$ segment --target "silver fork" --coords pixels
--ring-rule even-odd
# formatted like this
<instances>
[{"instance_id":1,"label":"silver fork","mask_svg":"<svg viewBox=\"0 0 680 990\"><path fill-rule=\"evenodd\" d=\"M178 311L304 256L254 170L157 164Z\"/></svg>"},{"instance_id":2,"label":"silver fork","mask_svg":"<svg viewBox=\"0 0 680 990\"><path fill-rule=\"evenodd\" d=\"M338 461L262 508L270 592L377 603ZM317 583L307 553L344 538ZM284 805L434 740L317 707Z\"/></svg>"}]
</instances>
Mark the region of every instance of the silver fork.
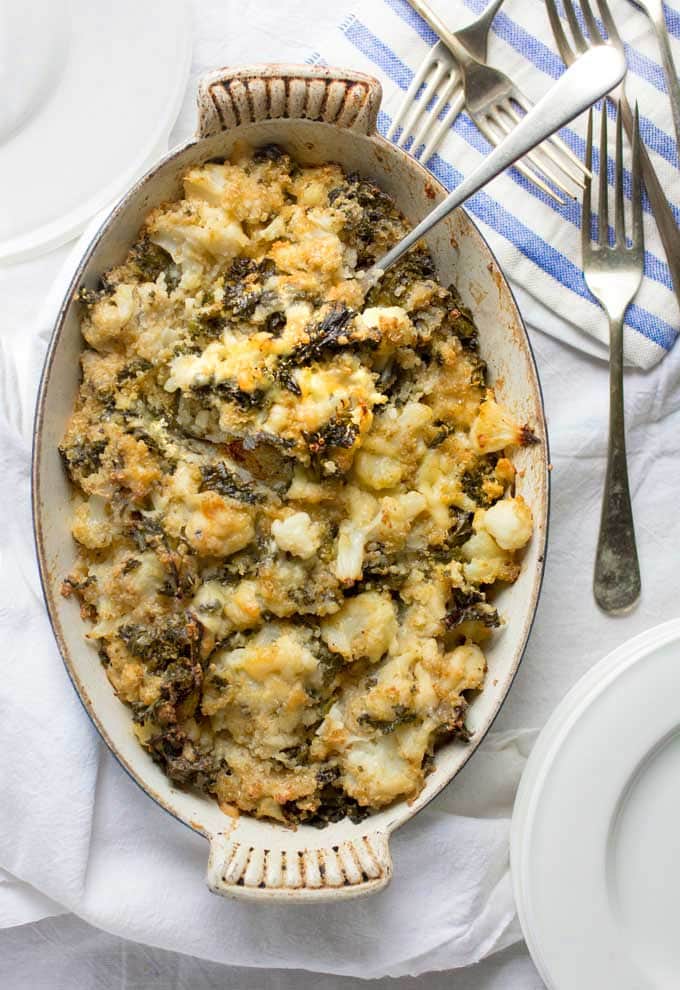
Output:
<instances>
[{"instance_id":1,"label":"silver fork","mask_svg":"<svg viewBox=\"0 0 680 990\"><path fill-rule=\"evenodd\" d=\"M637 108L634 116L632 160L632 221L628 247L624 216L622 126L622 108L617 107L614 206L614 244L609 245L609 225L607 163L607 113L602 105L599 154L598 241L595 246L591 240L591 179L586 179L581 222L582 262L586 285L608 315L610 334L610 397L608 459L594 574L593 592L598 605L608 613L623 613L629 611L639 599L641 584L627 471L623 395L623 325L626 310L638 290L642 279L644 250L640 177L641 147ZM589 111L586 146L586 165L590 171L592 163L593 113Z\"/></svg>"},{"instance_id":2,"label":"silver fork","mask_svg":"<svg viewBox=\"0 0 680 990\"><path fill-rule=\"evenodd\" d=\"M478 54L484 54L488 29L500 3L494 2L478 22L458 33L452 33L423 0L408 0L441 39L425 59L408 90L403 103L387 136L391 139L403 120L403 129L397 143L401 147L412 137L411 151L424 162L431 156L463 105L483 135L495 146L515 127L532 104L513 82L503 73L485 64L469 47L471 30ZM567 195L574 197L573 187L564 184L565 177L578 188L583 186L583 164L558 137L554 136L514 166L527 178L558 202L564 202L548 184L547 180ZM448 102L450 108L440 123L437 118ZM416 94L424 83L426 87L419 101ZM429 113L427 107L432 98L435 103Z\"/></svg>"},{"instance_id":3,"label":"silver fork","mask_svg":"<svg viewBox=\"0 0 680 990\"><path fill-rule=\"evenodd\" d=\"M579 0L589 37L584 36L578 21L572 0L562 0L573 41L573 46L569 43L554 0L545 0L550 24L560 55L566 65L570 65L578 55L591 46L607 42L620 51L624 51L623 43L605 0L597 0L597 5L609 39L604 37L597 24L588 0ZM667 199L645 147L640 142L640 156L643 179L666 256L676 296L680 299L680 233ZM634 130L634 115L626 95L624 79L608 96L616 106L620 104L623 122L628 138L632 142Z\"/></svg>"},{"instance_id":4,"label":"silver fork","mask_svg":"<svg viewBox=\"0 0 680 990\"><path fill-rule=\"evenodd\" d=\"M387 133L387 138L392 141L400 127L402 132L395 143L402 148L412 136L411 152L425 164L432 156L464 105L464 94L459 67L441 39L430 51L421 64L410 85ZM486 62L488 37L492 22L504 0L492 0L479 18L453 35L479 62ZM431 111L427 109L430 101L437 92L437 99ZM448 103L449 108L442 120L437 119ZM419 90L424 83L425 87L422 96L418 99Z\"/></svg>"}]
</instances>

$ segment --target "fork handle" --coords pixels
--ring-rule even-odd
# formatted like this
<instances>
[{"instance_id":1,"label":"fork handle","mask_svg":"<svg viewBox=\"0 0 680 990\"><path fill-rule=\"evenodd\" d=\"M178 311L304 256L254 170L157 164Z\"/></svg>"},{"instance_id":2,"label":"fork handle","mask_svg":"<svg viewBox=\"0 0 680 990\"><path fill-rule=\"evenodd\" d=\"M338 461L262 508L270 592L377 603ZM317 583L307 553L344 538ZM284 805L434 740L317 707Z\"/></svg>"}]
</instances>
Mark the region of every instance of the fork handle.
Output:
<instances>
[{"instance_id":1,"label":"fork handle","mask_svg":"<svg viewBox=\"0 0 680 990\"><path fill-rule=\"evenodd\" d=\"M629 487L626 454L623 393L623 314L610 317L610 400L607 468L595 565L593 589L597 604L606 612L615 614L628 612L639 599L641 584Z\"/></svg>"},{"instance_id":2,"label":"fork handle","mask_svg":"<svg viewBox=\"0 0 680 990\"><path fill-rule=\"evenodd\" d=\"M666 82L667 90L673 118L676 137L676 146L680 155L680 85L669 41L668 33L665 21L662 2L652 19L662 59Z\"/></svg>"},{"instance_id":3,"label":"fork handle","mask_svg":"<svg viewBox=\"0 0 680 990\"><path fill-rule=\"evenodd\" d=\"M676 296L680 302L680 233L667 198L658 178L656 171L643 142L641 140L640 148L642 171L645 185L668 264ZM633 112L622 86L619 98L623 122L629 140L632 144L635 125ZM618 100L614 99L614 105Z\"/></svg>"},{"instance_id":4,"label":"fork handle","mask_svg":"<svg viewBox=\"0 0 680 990\"><path fill-rule=\"evenodd\" d=\"M465 66L479 61L470 53L470 51L446 25L436 12L423 0L409 0L410 5L423 19L449 49L461 66Z\"/></svg>"}]
</instances>

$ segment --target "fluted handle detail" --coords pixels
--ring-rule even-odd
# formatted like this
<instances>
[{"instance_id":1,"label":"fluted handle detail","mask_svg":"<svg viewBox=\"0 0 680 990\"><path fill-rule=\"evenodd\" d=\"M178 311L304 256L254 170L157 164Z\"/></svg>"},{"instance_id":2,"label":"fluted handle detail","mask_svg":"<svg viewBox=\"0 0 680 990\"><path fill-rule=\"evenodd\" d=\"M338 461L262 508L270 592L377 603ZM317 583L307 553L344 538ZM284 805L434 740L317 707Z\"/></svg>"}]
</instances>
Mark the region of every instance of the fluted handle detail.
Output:
<instances>
[{"instance_id":1,"label":"fluted handle detail","mask_svg":"<svg viewBox=\"0 0 680 990\"><path fill-rule=\"evenodd\" d=\"M335 900L341 891L347 896L358 895L373 892L385 886L391 877L392 864L388 846L388 835L375 831L358 838L349 839L332 846L310 847L294 843L295 836L283 844L265 848L235 839L226 833L211 837L207 879L210 890L221 895L260 899L323 899L331 894Z\"/></svg>"},{"instance_id":2,"label":"fluted handle detail","mask_svg":"<svg viewBox=\"0 0 680 990\"><path fill-rule=\"evenodd\" d=\"M202 78L198 92L199 127L198 136L202 138L246 124L275 119L304 119L332 124L365 134L374 133L382 92L381 84L368 74L322 66L290 65L255 65L235 69L223 68Z\"/></svg>"}]
</instances>

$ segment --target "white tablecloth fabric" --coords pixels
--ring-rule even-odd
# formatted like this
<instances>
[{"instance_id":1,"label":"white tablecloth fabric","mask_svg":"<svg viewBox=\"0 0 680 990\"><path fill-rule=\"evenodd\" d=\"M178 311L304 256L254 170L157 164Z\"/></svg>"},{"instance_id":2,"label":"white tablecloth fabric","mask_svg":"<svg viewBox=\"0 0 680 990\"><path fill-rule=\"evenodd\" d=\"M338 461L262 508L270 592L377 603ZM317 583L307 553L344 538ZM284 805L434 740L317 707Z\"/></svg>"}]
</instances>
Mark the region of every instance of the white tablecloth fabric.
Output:
<instances>
[{"instance_id":1,"label":"white tablecloth fabric","mask_svg":"<svg viewBox=\"0 0 680 990\"><path fill-rule=\"evenodd\" d=\"M529 649L512 691L495 727L500 742L517 739L528 744L521 727L541 725L562 695L595 660L628 637L678 612L676 489L680 483L678 386L680 355L677 348L650 374L631 371L626 377L630 469L643 581L643 596L638 610L625 619L610 619L597 611L590 590L606 441L607 371L602 363L543 334L540 314L527 302L523 311L530 328L545 392L554 468L551 534L545 587ZM219 956L205 950L205 935L198 931L192 948L180 943L168 917L175 909L174 898L190 897L200 877L205 850L203 842L159 812L123 774L103 747L92 744L92 732L73 693L63 693L64 674L51 646L51 663L40 667L35 693L53 693L61 701L49 713L56 736L77 726L70 747L82 743L65 768L46 766L22 782L23 804L3 800L0 834L0 881L0 925L18 925L70 908L113 931L159 946L243 965L247 943ZM338 11L319 8L309 0L291 0L284 10L227 0L219 5L196 3L197 38L195 75L205 67L227 62L282 59L305 61L325 30L333 30ZM0 270L3 305L0 315L0 404L6 418L17 426L17 441L27 454L30 413L15 396L30 393L29 372L17 384L8 368L33 369L44 343L32 334L41 301L68 253L65 248L44 258ZM401 971L383 963L390 934L397 954L401 949L393 915L381 917L376 899L357 912L366 925L375 914L381 923L373 930L375 950L353 960L310 961L320 945L315 944L303 962L281 940L279 918L259 910L251 919L258 947L264 945L271 972L252 985L277 986L274 968L304 966L328 971L378 976L381 972L421 972L467 962L520 936L514 921L494 939L467 943L468 956L451 957L450 946L410 960ZM32 560L24 556L17 573L9 552L25 534L29 517L21 495L26 483L25 468L4 476L1 495L7 527L0 548L0 629L17 631L3 637L5 670L36 662L35 643L42 644L44 622L29 592L36 587ZM442 816L456 809L459 821L484 822L495 842L501 842L520 760L512 760L495 809L487 799L480 808L478 790L489 795L497 786L492 742L470 767L442 799ZM134 854L141 847L153 853L153 842L181 862L186 878L170 891L158 890L158 914L144 920L128 912L125 864L140 865ZM15 699L6 689L21 676L12 670L0 684L0 736L5 756L0 771L3 799L30 743L29 731L42 731L28 705L23 712L26 736L1 737L2 726L16 723ZM401 832L394 847L398 881L414 923L432 908L432 886L407 870L410 845L416 860L416 829L431 827L424 817ZM65 771L76 798L89 798L91 822L71 819L65 802L56 802L58 820L39 814L46 804L51 780ZM498 958L509 959L502 983L470 982L470 986L532 987L537 977L527 962L505 952ZM83 955L83 970L98 977L81 979L82 985L133 986L127 979L114 983L102 949L101 958ZM0 944L28 946L45 931L60 932L57 920L0 934ZM16 841L28 806L38 819L43 846ZM461 869L469 868L465 850L486 848L488 868L504 864L501 845L495 862L476 827L469 846L460 845ZM179 140L193 125L193 100L188 96L175 133ZM89 843L91 825L100 845L79 847L76 869L67 861L78 841ZM42 899L19 881L30 876L33 886L56 897L55 902ZM23 463L5 443L2 454L13 464ZM113 903L106 918L100 913L108 892ZM350 926L339 939L352 952ZM24 622L17 624L13 608L25 608ZM169 955L164 964L168 973L178 968ZM224 24L238 25L238 33L225 33ZM123 859L117 825L124 827ZM125 949L144 960L145 949ZM480 911L470 911L469 920L479 922ZM440 841L448 842L445 821ZM58 884L70 875L71 887Z\"/></svg>"}]
</instances>

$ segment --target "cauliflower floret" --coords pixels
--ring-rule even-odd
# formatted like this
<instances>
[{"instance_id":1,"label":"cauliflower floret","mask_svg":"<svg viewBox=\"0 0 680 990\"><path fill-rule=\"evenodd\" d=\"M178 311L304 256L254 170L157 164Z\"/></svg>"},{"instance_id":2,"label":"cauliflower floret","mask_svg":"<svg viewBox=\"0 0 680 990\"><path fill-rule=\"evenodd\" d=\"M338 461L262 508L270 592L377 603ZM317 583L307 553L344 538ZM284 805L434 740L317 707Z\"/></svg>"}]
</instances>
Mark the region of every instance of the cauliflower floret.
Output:
<instances>
[{"instance_id":1,"label":"cauliflower floret","mask_svg":"<svg viewBox=\"0 0 680 990\"><path fill-rule=\"evenodd\" d=\"M90 565L87 573L96 581L97 595L97 621L89 633L93 640L109 636L121 623L120 617L140 606L145 608L151 605L151 600L157 595L167 579L167 573L154 551L148 551L132 558L126 550L116 557L116 563L114 567L111 560ZM130 569L129 562L134 559L134 566Z\"/></svg>"},{"instance_id":2,"label":"cauliflower floret","mask_svg":"<svg viewBox=\"0 0 680 990\"><path fill-rule=\"evenodd\" d=\"M302 367L295 370L295 380L300 396L283 395L271 406L264 430L283 435L311 433L324 427L333 417L348 418L357 430L357 442L371 427L373 420L373 406L385 403L386 399L376 388L374 378L354 355L342 355L337 358L332 366L327 368Z\"/></svg>"},{"instance_id":3,"label":"cauliflower floret","mask_svg":"<svg viewBox=\"0 0 680 990\"><path fill-rule=\"evenodd\" d=\"M380 500L380 508L369 529L368 538L376 539L393 548L401 547L406 541L414 521L426 507L427 503L425 498L419 491L410 491L394 496L386 496Z\"/></svg>"},{"instance_id":4,"label":"cauliflower floret","mask_svg":"<svg viewBox=\"0 0 680 990\"><path fill-rule=\"evenodd\" d=\"M283 191L279 183L272 181L260 182L257 170L252 174L230 163L207 163L202 166L189 171L183 181L186 198L191 201L204 201L212 206L221 208L226 216L241 221L245 220L251 223L262 223L281 210L284 203Z\"/></svg>"},{"instance_id":5,"label":"cauliflower floret","mask_svg":"<svg viewBox=\"0 0 680 990\"><path fill-rule=\"evenodd\" d=\"M316 671L318 661L306 644L301 630L281 624L272 624L259 632L246 647L221 654L221 669L244 670L249 677L261 684L274 677L279 677L288 684L295 685Z\"/></svg>"},{"instance_id":6,"label":"cauliflower floret","mask_svg":"<svg viewBox=\"0 0 680 990\"><path fill-rule=\"evenodd\" d=\"M499 501L489 508L481 513L480 527L488 532L503 550L515 550L525 546L531 537L533 526L532 514L530 508L521 496Z\"/></svg>"},{"instance_id":7,"label":"cauliflower floret","mask_svg":"<svg viewBox=\"0 0 680 990\"><path fill-rule=\"evenodd\" d=\"M126 343L134 326L134 320L137 310L137 301L135 289L132 285L120 283L112 294L101 299L92 306L88 320L83 323L83 334L88 343L97 350L104 350L118 343L122 344Z\"/></svg>"},{"instance_id":8,"label":"cauliflower floret","mask_svg":"<svg viewBox=\"0 0 680 990\"><path fill-rule=\"evenodd\" d=\"M256 626L261 618L262 611L259 603L258 586L254 580L243 580L235 588L225 604L224 612L235 628L242 630Z\"/></svg>"},{"instance_id":9,"label":"cauliflower floret","mask_svg":"<svg viewBox=\"0 0 680 990\"><path fill-rule=\"evenodd\" d=\"M340 752L345 749L350 739L350 734L344 723L344 713L340 704L337 702L332 705L315 734L315 738L312 743L312 755L314 759L324 759L332 752Z\"/></svg>"},{"instance_id":10,"label":"cauliflower floret","mask_svg":"<svg viewBox=\"0 0 680 990\"><path fill-rule=\"evenodd\" d=\"M349 518L344 520L339 527L337 555L335 570L336 577L341 581L353 581L361 578L365 543L378 505L377 500L371 495L355 487L350 487L346 496L349 503Z\"/></svg>"},{"instance_id":11,"label":"cauliflower floret","mask_svg":"<svg viewBox=\"0 0 680 990\"><path fill-rule=\"evenodd\" d=\"M374 724L382 723L386 726L393 723L399 712L405 713L413 710L414 700L414 665L421 660L424 652L431 659L431 651L426 640L418 641L400 634L390 646L390 653L384 661L373 669L371 688L357 692L348 698L345 704L345 718L348 725L353 721L358 727L365 726L367 719ZM432 640L435 657L439 652L436 641Z\"/></svg>"},{"instance_id":12,"label":"cauliflower floret","mask_svg":"<svg viewBox=\"0 0 680 990\"><path fill-rule=\"evenodd\" d=\"M222 639L231 630L231 624L224 616L224 608L233 590L216 581L206 581L200 586L191 603L191 607L201 625L218 639Z\"/></svg>"},{"instance_id":13,"label":"cauliflower floret","mask_svg":"<svg viewBox=\"0 0 680 990\"><path fill-rule=\"evenodd\" d=\"M350 519L343 520L339 529L336 575L339 580L356 580L361 579L365 544L372 539L376 539L393 548L401 547L406 541L413 522L426 506L426 499L420 492L412 491L392 497L387 495L378 502L372 495L352 487L349 491L350 508Z\"/></svg>"},{"instance_id":14,"label":"cauliflower floret","mask_svg":"<svg viewBox=\"0 0 680 990\"><path fill-rule=\"evenodd\" d=\"M170 374L164 386L167 392L179 390L185 393L212 383L235 382L239 389L251 392L264 383L264 363L270 343L269 335L262 333L246 337L224 331L220 339L211 343L199 354L179 355L170 362Z\"/></svg>"},{"instance_id":15,"label":"cauliflower floret","mask_svg":"<svg viewBox=\"0 0 680 990\"><path fill-rule=\"evenodd\" d=\"M185 534L188 541L200 556L229 556L246 546L254 538L254 529L251 512L247 509L228 504L220 495L214 492L205 492L200 497L200 507L191 514L185 528Z\"/></svg>"},{"instance_id":16,"label":"cauliflower floret","mask_svg":"<svg viewBox=\"0 0 680 990\"><path fill-rule=\"evenodd\" d=\"M209 667L202 709L204 713L213 717L213 727L218 731L227 730L237 743L246 746L261 758L267 759L302 743L302 736L308 717L313 721L315 717L312 708L314 700L309 691L318 685L318 659L310 648L311 637L308 630L286 624L272 623L255 634L243 648L216 651Z\"/></svg>"},{"instance_id":17,"label":"cauliflower floret","mask_svg":"<svg viewBox=\"0 0 680 990\"><path fill-rule=\"evenodd\" d=\"M112 475L118 484L128 489L133 499L140 499L147 495L155 484L161 479L161 472L153 453L142 440L137 440L128 434L123 434L115 438L116 460L118 465Z\"/></svg>"},{"instance_id":18,"label":"cauliflower floret","mask_svg":"<svg viewBox=\"0 0 680 990\"><path fill-rule=\"evenodd\" d=\"M272 524L272 534L279 548L303 559L309 559L315 554L321 544L322 534L320 525L312 520L305 511L296 512L281 520L275 520Z\"/></svg>"},{"instance_id":19,"label":"cauliflower floret","mask_svg":"<svg viewBox=\"0 0 680 990\"><path fill-rule=\"evenodd\" d=\"M223 210L200 200L193 200L190 210L180 203L176 208L155 211L147 224L151 240L169 253L176 264L193 268L197 262L210 262L213 258L232 259L248 244L249 240L240 223L232 218Z\"/></svg>"},{"instance_id":20,"label":"cauliflower floret","mask_svg":"<svg viewBox=\"0 0 680 990\"><path fill-rule=\"evenodd\" d=\"M469 562L463 565L464 580L474 585L491 584L499 580L511 582L515 580L519 571L519 567L513 560L509 552L503 550L486 530L480 529L461 547L463 557Z\"/></svg>"},{"instance_id":21,"label":"cauliflower floret","mask_svg":"<svg viewBox=\"0 0 680 990\"><path fill-rule=\"evenodd\" d=\"M421 637L431 637L441 635L444 631L443 623L446 616L450 582L443 573L434 572L426 575L416 567L411 573L401 590L400 597L409 606L403 618L402 623L404 628L417 633Z\"/></svg>"},{"instance_id":22,"label":"cauliflower floret","mask_svg":"<svg viewBox=\"0 0 680 990\"><path fill-rule=\"evenodd\" d=\"M398 626L394 606L389 596L375 592L366 592L348 600L341 610L321 624L321 636L333 652L341 653L348 661L365 657L371 662L377 662L388 649L398 630Z\"/></svg>"},{"instance_id":23,"label":"cauliflower floret","mask_svg":"<svg viewBox=\"0 0 680 990\"><path fill-rule=\"evenodd\" d=\"M256 627L261 617L261 609L257 593L257 584L250 580L243 580L235 587L226 586L216 581L207 581L202 584L192 601L192 609L203 627L213 634L217 640L223 639L233 629L244 630Z\"/></svg>"},{"instance_id":24,"label":"cauliflower floret","mask_svg":"<svg viewBox=\"0 0 680 990\"><path fill-rule=\"evenodd\" d=\"M357 454L354 461L354 471L359 481L366 486L375 490L394 488L400 481L404 472L404 467L399 461L391 457L360 450Z\"/></svg>"},{"instance_id":25,"label":"cauliflower floret","mask_svg":"<svg viewBox=\"0 0 680 990\"><path fill-rule=\"evenodd\" d=\"M379 328L383 341L394 346L408 346L414 343L418 335L405 310L397 305L388 307L369 307L358 318L359 322L369 328Z\"/></svg>"},{"instance_id":26,"label":"cauliflower floret","mask_svg":"<svg viewBox=\"0 0 680 990\"><path fill-rule=\"evenodd\" d=\"M428 713L435 709L439 700L435 688L432 675L423 663L418 663L414 668L414 681L415 691L413 697L413 706L416 711L421 714Z\"/></svg>"},{"instance_id":27,"label":"cauliflower floret","mask_svg":"<svg viewBox=\"0 0 680 990\"><path fill-rule=\"evenodd\" d=\"M239 808L252 812L259 817L264 816L286 821L280 806L300 799L313 793L316 787L315 768L297 767L293 770L286 769L280 763L256 758L245 745L239 745L225 735L215 743L215 756L223 760L229 771L217 774L216 793L220 806L232 814Z\"/></svg>"},{"instance_id":28,"label":"cauliflower floret","mask_svg":"<svg viewBox=\"0 0 680 990\"><path fill-rule=\"evenodd\" d=\"M122 590L131 595L135 602L142 602L147 598L157 593L167 578L166 573L156 554L148 550L137 557L139 565L125 575L123 567L122 582Z\"/></svg>"},{"instance_id":29,"label":"cauliflower floret","mask_svg":"<svg viewBox=\"0 0 680 990\"><path fill-rule=\"evenodd\" d=\"M486 454L499 451L511 446L526 446L538 440L528 426L520 426L503 406L496 402L490 391L486 398L481 404L477 415L470 429L470 439L479 453Z\"/></svg>"},{"instance_id":30,"label":"cauliflower floret","mask_svg":"<svg viewBox=\"0 0 680 990\"><path fill-rule=\"evenodd\" d=\"M328 196L328 192L324 183L317 181L310 181L304 185L298 198L298 202L305 207L322 207L327 204Z\"/></svg>"},{"instance_id":31,"label":"cauliflower floret","mask_svg":"<svg viewBox=\"0 0 680 990\"><path fill-rule=\"evenodd\" d=\"M371 453L385 455L403 464L415 465L426 450L423 436L424 430L433 419L432 409L425 404L417 401L406 402L400 410L389 404L366 437L362 449Z\"/></svg>"},{"instance_id":32,"label":"cauliflower floret","mask_svg":"<svg viewBox=\"0 0 680 990\"><path fill-rule=\"evenodd\" d=\"M440 666L440 674L436 682L436 687L442 698L446 700L464 691L480 687L483 683L486 669L486 657L478 645L468 642L447 654Z\"/></svg>"},{"instance_id":33,"label":"cauliflower floret","mask_svg":"<svg viewBox=\"0 0 680 990\"><path fill-rule=\"evenodd\" d=\"M328 482L320 483L303 468L299 465L295 467L292 481L287 492L287 497L290 502L304 502L312 504L316 504L326 501L332 501L335 496L334 490Z\"/></svg>"},{"instance_id":34,"label":"cauliflower floret","mask_svg":"<svg viewBox=\"0 0 680 990\"><path fill-rule=\"evenodd\" d=\"M309 236L303 237L296 243L285 240L276 241L272 246L271 254L279 269L286 273L297 276L315 272L317 277L339 279L343 276L343 245L335 234L325 234L318 228L311 231Z\"/></svg>"},{"instance_id":35,"label":"cauliflower floret","mask_svg":"<svg viewBox=\"0 0 680 990\"><path fill-rule=\"evenodd\" d=\"M107 514L105 500L99 496L93 495L86 501L81 503L75 511L71 531L75 540L89 549L101 549L110 545L113 537L113 531L110 520Z\"/></svg>"},{"instance_id":36,"label":"cauliflower floret","mask_svg":"<svg viewBox=\"0 0 680 990\"><path fill-rule=\"evenodd\" d=\"M400 752L396 733L391 733L372 741L366 740L358 741L351 745L342 759L345 790L361 804L377 807L387 804L401 794L411 792L417 787L422 775L422 771L408 762Z\"/></svg>"},{"instance_id":37,"label":"cauliflower floret","mask_svg":"<svg viewBox=\"0 0 680 990\"><path fill-rule=\"evenodd\" d=\"M168 497L184 501L189 499L198 492L201 482L201 475L200 468L194 464L180 462L177 466L174 473L164 478L164 487Z\"/></svg>"},{"instance_id":38,"label":"cauliflower floret","mask_svg":"<svg viewBox=\"0 0 680 990\"><path fill-rule=\"evenodd\" d=\"M340 526L338 538L338 549L335 570L335 575L339 581L350 582L361 579L363 563L364 549L367 536L367 528L361 528L349 520L344 520Z\"/></svg>"}]
</instances>

